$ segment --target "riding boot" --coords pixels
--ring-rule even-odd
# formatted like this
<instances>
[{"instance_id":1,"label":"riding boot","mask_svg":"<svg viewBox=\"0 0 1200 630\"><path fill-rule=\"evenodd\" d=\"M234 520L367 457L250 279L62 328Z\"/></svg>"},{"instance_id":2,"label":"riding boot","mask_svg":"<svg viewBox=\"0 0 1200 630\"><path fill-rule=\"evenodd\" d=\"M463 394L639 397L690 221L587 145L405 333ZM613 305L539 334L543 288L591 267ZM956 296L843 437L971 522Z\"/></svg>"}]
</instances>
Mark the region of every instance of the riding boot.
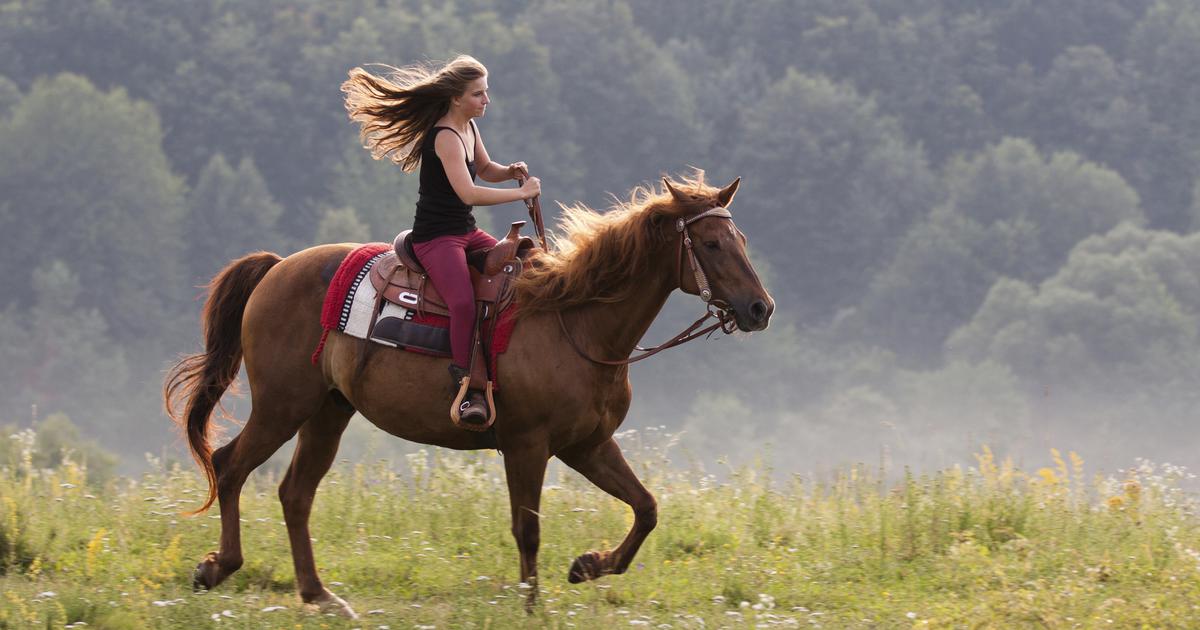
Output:
<instances>
[{"instance_id":1,"label":"riding boot","mask_svg":"<svg viewBox=\"0 0 1200 630\"><path fill-rule=\"evenodd\" d=\"M459 405L458 410L461 424L476 425L481 427L487 424L490 413L484 391L469 386L466 394ZM461 387L462 380L470 375L466 369L452 363L447 367L452 379L453 390L456 394Z\"/></svg>"}]
</instances>

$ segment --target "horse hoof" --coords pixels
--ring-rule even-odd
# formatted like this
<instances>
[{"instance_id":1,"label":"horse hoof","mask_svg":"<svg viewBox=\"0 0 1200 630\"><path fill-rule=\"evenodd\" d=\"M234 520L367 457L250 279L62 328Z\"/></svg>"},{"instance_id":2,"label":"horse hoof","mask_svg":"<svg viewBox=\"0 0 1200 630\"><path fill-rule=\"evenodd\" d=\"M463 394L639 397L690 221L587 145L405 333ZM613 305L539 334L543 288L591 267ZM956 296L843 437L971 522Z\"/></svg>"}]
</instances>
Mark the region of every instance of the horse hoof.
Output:
<instances>
[{"instance_id":1,"label":"horse hoof","mask_svg":"<svg viewBox=\"0 0 1200 630\"><path fill-rule=\"evenodd\" d=\"M603 569L606 558L608 556L607 552L603 553L591 551L584 554L576 558L572 564L568 576L568 581L573 584L595 579L607 574Z\"/></svg>"},{"instance_id":2,"label":"horse hoof","mask_svg":"<svg viewBox=\"0 0 1200 630\"><path fill-rule=\"evenodd\" d=\"M322 613L332 612L351 620L358 620L359 617L346 601L326 589L321 596L319 596L311 603L317 606Z\"/></svg>"},{"instance_id":3,"label":"horse hoof","mask_svg":"<svg viewBox=\"0 0 1200 630\"><path fill-rule=\"evenodd\" d=\"M216 586L219 581L219 567L217 563L217 552L209 552L201 562L196 567L193 574L193 588L194 592L199 592L203 590L210 590Z\"/></svg>"}]
</instances>

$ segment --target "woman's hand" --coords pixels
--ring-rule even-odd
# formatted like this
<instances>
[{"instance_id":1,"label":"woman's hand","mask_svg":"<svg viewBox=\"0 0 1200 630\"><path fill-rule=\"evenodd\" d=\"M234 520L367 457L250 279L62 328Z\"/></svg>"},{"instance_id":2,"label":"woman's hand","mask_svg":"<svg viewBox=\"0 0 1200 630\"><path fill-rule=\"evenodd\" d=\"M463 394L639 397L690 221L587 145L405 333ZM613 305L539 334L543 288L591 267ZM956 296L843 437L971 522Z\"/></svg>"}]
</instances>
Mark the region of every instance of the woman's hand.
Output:
<instances>
[{"instance_id":1,"label":"woman's hand","mask_svg":"<svg viewBox=\"0 0 1200 630\"><path fill-rule=\"evenodd\" d=\"M529 172L526 163L519 161L507 166L507 174L509 179L524 179L529 177Z\"/></svg>"},{"instance_id":2,"label":"woman's hand","mask_svg":"<svg viewBox=\"0 0 1200 630\"><path fill-rule=\"evenodd\" d=\"M531 199L536 196L540 195L540 179L536 177L528 177L523 183L520 188L522 199Z\"/></svg>"}]
</instances>

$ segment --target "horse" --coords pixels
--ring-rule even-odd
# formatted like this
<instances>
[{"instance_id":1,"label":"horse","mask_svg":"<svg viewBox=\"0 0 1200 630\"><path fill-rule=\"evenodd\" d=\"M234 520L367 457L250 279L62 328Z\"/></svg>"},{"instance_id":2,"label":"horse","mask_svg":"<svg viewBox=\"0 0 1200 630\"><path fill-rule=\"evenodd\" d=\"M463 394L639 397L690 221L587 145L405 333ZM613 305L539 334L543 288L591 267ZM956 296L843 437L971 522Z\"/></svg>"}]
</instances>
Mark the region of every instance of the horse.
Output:
<instances>
[{"instance_id":1,"label":"horse","mask_svg":"<svg viewBox=\"0 0 1200 630\"><path fill-rule=\"evenodd\" d=\"M292 437L299 435L293 457L279 488L295 569L297 591L303 602L356 618L350 605L325 587L316 571L308 524L316 488L334 461L342 433L355 411L391 435L415 442L458 450L494 448L502 452L511 508L511 528L519 553L521 582L530 585L525 605L531 611L537 592L540 495L549 458L556 457L603 490L632 507L634 525L616 549L584 552L572 562L567 580L576 583L626 571L644 539L657 526L657 502L631 470L613 436L625 418L632 396L627 359L675 289L701 297L721 311L728 332L765 330L775 306L746 254L746 238L727 211L741 178L721 189L704 184L702 171L673 181L663 177L663 188L642 185L603 214L580 204L564 206L555 250L538 250L516 282L518 314L507 351L497 358L502 385L495 398L499 418L488 432L470 432L452 425L447 412L453 392L447 386L446 359L391 349L375 351L359 364L370 343L334 331L315 364L310 356L324 334L319 320L331 273L356 245L327 243L283 257L259 251L231 262L211 280L201 316L205 351L182 358L167 374L163 392L167 413L186 435L191 452L208 481L208 496L195 515L219 502L221 527L219 549L206 554L194 571L194 587L211 590L242 566L238 499L247 476ZM210 445L210 417L244 362L252 409L239 434L218 449Z\"/></svg>"}]
</instances>

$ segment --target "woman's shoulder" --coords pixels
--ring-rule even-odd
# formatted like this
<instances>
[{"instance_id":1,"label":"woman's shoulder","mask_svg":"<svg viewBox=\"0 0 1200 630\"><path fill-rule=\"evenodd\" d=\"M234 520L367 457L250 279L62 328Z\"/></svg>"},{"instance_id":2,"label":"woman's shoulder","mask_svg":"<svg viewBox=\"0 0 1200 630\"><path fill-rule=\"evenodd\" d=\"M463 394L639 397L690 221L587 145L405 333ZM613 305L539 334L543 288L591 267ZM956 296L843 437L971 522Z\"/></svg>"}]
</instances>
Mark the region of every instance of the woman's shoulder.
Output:
<instances>
[{"instance_id":1,"label":"woman's shoulder","mask_svg":"<svg viewBox=\"0 0 1200 630\"><path fill-rule=\"evenodd\" d=\"M449 127L440 125L434 125L425 134L422 145L426 150L433 150L438 136L443 131L453 131L453 129Z\"/></svg>"}]
</instances>

